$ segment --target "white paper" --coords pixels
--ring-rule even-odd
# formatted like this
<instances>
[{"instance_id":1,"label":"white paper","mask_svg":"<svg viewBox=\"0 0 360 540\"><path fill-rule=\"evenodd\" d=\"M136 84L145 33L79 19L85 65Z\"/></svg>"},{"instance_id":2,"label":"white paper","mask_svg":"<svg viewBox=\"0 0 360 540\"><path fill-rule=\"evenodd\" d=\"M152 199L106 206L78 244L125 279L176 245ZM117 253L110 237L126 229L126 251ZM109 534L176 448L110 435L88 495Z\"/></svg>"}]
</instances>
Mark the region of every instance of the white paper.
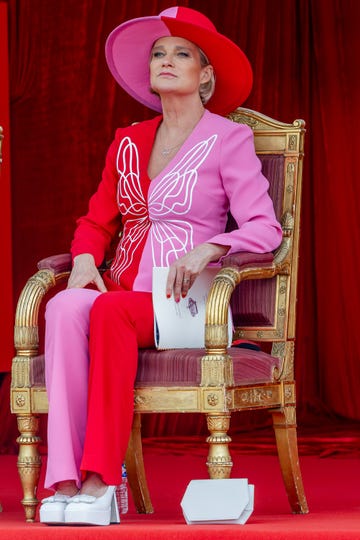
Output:
<instances>
[{"instance_id":1,"label":"white paper","mask_svg":"<svg viewBox=\"0 0 360 540\"><path fill-rule=\"evenodd\" d=\"M206 302L211 284L219 269L218 267L208 267L197 277L193 285L185 298L181 298L179 302L175 302L174 297L166 298L166 283L169 269L166 267L153 267L153 303L155 315L154 326L155 346L160 349L183 348L204 348L205 334L205 318ZM231 344L233 327L230 309L229 312L229 345Z\"/></svg>"}]
</instances>

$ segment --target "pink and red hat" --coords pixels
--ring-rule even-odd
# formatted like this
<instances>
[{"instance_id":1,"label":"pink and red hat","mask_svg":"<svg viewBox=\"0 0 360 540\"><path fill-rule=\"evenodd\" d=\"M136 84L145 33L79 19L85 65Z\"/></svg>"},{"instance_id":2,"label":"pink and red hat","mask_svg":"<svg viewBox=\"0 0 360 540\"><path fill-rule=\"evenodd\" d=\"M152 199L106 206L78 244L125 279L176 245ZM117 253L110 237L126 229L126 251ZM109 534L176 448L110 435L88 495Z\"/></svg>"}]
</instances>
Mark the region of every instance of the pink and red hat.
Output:
<instances>
[{"instance_id":1,"label":"pink and red hat","mask_svg":"<svg viewBox=\"0 0 360 540\"><path fill-rule=\"evenodd\" d=\"M156 111L161 112L161 102L159 97L151 92L149 78L149 59L152 46L157 39L167 36L181 37L194 43L204 51L214 69L216 80L215 91L206 106L209 110L218 114L227 114L243 103L249 95L252 85L252 71L249 61L241 49L232 41L218 32L213 24L206 16L195 10L184 7L172 7L163 11L157 16L141 17L124 22L113 30L107 39L105 49L106 59L110 70L115 79L123 89L139 102Z\"/></svg>"}]
</instances>

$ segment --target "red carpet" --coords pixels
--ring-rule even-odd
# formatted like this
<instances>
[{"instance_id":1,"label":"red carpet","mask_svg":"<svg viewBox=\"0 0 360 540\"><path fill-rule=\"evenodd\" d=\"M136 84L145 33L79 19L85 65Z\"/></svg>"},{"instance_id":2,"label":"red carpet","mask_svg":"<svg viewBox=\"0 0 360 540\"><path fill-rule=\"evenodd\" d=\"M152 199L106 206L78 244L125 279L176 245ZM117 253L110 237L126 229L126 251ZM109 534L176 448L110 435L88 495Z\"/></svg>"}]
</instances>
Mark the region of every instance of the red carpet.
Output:
<instances>
[{"instance_id":1,"label":"red carpet","mask_svg":"<svg viewBox=\"0 0 360 540\"><path fill-rule=\"evenodd\" d=\"M332 437L324 437L313 446L317 453L311 450L311 444L303 439L300 443L301 452L306 451L301 458L302 472L310 510L308 515L290 515L276 456L266 435L263 440L257 436L257 446L261 455L255 455L253 444L251 452L247 444L233 445L232 450L234 462L233 477L248 477L250 482L255 484L255 506L253 514L245 525L186 525L179 505L187 484L192 478L207 478L205 464L206 444L199 448L191 439L171 440L145 440L144 449L149 484L155 509L154 515L136 515L130 496L129 513L122 517L122 524L108 527L49 527L40 523L28 524L24 522L22 509L19 502L21 497L20 485L17 475L15 456L0 456L0 498L3 508L0 518L0 540L40 539L45 538L77 540L88 538L93 540L111 538L151 540L155 539L168 540L186 539L190 540L227 539L243 538L260 540L307 539L339 539L360 538L360 479L359 438L355 436L343 437L337 440ZM40 486L39 498L48 494Z\"/></svg>"}]
</instances>

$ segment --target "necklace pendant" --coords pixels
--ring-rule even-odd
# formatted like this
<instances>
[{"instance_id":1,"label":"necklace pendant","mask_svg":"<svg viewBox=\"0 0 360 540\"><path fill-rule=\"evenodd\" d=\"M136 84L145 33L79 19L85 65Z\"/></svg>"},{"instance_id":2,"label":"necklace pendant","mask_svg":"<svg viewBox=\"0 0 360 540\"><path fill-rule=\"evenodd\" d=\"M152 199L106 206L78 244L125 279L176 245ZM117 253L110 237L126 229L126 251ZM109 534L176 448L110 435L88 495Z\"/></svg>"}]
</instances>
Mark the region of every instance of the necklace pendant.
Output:
<instances>
[{"instance_id":1,"label":"necklace pendant","mask_svg":"<svg viewBox=\"0 0 360 540\"><path fill-rule=\"evenodd\" d=\"M166 157L170 154L172 149L170 148L164 148L161 150L161 154L165 157Z\"/></svg>"}]
</instances>

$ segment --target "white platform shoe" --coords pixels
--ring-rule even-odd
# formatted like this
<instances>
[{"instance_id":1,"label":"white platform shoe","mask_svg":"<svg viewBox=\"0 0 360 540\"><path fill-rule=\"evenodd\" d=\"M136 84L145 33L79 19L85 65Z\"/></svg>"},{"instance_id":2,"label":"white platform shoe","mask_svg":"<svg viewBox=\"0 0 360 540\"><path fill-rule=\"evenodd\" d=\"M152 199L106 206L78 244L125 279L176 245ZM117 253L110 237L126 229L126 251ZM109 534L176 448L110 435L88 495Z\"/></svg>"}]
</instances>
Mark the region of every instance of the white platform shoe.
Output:
<instances>
[{"instance_id":1,"label":"white platform shoe","mask_svg":"<svg viewBox=\"0 0 360 540\"><path fill-rule=\"evenodd\" d=\"M54 495L44 499L43 498L39 513L40 515L40 522L47 524L64 524L65 520L65 509L71 500L71 497L60 493L55 493Z\"/></svg>"},{"instance_id":2,"label":"white platform shoe","mask_svg":"<svg viewBox=\"0 0 360 540\"><path fill-rule=\"evenodd\" d=\"M109 525L111 523L120 523L120 518L115 493L115 486L108 486L106 491L103 496L97 497L84 494L77 495L71 498L65 509L65 524Z\"/></svg>"}]
</instances>

